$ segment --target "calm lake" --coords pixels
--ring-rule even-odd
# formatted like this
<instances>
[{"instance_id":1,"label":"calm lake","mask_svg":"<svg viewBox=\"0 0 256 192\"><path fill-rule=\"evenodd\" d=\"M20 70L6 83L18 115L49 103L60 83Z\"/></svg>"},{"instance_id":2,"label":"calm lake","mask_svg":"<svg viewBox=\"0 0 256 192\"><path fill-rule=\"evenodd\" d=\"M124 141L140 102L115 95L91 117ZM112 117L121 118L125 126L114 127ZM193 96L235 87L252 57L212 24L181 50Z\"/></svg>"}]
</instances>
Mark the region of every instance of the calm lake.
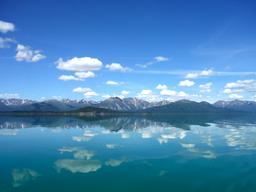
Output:
<instances>
[{"instance_id":1,"label":"calm lake","mask_svg":"<svg viewBox=\"0 0 256 192\"><path fill-rule=\"evenodd\" d=\"M0 116L0 192L14 191L31 192L46 192L67 191L84 192L107 191L111 192L136 191L214 192L218 191L225 192L256 192L256 116L250 115L185 115L163 116L151 116L97 117L53 116Z\"/></svg>"}]
</instances>

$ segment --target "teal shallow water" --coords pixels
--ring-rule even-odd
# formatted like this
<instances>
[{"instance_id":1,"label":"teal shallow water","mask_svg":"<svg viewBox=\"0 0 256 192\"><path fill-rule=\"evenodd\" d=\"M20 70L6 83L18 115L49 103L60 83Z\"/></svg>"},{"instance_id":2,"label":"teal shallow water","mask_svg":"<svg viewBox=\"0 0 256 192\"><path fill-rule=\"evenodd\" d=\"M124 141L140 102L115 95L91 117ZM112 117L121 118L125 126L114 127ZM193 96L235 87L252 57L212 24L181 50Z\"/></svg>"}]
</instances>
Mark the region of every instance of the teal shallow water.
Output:
<instances>
[{"instance_id":1,"label":"teal shallow water","mask_svg":"<svg viewBox=\"0 0 256 192\"><path fill-rule=\"evenodd\" d=\"M38 116L34 117L18 116L14 117L8 116L0 116L0 191L48 192L55 191L129 191L165 191L212 192L221 191L236 192L240 191L247 192L256 192L256 116L208 116L196 115L184 116L126 117L90 118Z\"/></svg>"}]
</instances>

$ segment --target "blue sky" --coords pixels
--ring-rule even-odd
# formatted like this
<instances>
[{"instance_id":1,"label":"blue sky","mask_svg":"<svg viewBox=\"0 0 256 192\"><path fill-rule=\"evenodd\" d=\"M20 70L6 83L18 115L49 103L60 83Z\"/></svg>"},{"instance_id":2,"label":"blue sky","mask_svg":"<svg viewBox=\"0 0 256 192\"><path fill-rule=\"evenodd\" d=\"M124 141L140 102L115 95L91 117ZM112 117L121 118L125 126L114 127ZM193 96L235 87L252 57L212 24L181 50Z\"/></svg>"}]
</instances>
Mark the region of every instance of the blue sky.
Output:
<instances>
[{"instance_id":1,"label":"blue sky","mask_svg":"<svg viewBox=\"0 0 256 192\"><path fill-rule=\"evenodd\" d=\"M88 1L46 1L23 1L1 0L0 5L0 97L16 97L34 99L66 98L77 99L85 98L99 100L112 96L129 97L137 97L152 101L163 99L175 100L184 99L213 101L221 99L242 99L255 100L256 90L256 21L256 5L255 1L233 0L210 1L188 0L166 1L162 0L138 1L129 0L109 1L92 0Z\"/></svg>"}]
</instances>

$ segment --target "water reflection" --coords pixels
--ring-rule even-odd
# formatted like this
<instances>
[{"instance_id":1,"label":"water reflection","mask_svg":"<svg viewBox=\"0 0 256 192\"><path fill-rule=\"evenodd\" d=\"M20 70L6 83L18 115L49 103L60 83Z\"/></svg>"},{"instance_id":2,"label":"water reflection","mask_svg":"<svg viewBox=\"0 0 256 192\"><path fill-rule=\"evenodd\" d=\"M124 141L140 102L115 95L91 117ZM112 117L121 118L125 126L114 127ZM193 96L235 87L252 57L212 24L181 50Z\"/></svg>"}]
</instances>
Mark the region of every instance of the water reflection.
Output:
<instances>
[{"instance_id":1,"label":"water reflection","mask_svg":"<svg viewBox=\"0 0 256 192\"><path fill-rule=\"evenodd\" d=\"M188 185L193 185L190 173L207 171L213 165L221 170L231 162L236 171L243 170L244 166L246 171L256 168L250 161L256 154L256 116L219 116L199 115L184 116L178 115L176 116L151 116L97 117L83 118L79 117L39 116L34 117L24 116L0 116L0 149L1 159L0 168L4 174L6 192L10 188L24 187L24 191L37 191L31 186L36 182L42 185L48 182L47 177L62 178L62 182L68 182L66 176L74 182L80 179L85 181L89 179L92 183L105 178L113 177L121 182L124 188L134 176L133 169L137 171L138 176L137 180L147 178L161 183L172 182L175 172L184 176ZM218 173L212 170L213 177L218 179ZM235 174L231 170L227 177ZM253 172L248 180L256 175ZM116 176L124 173L123 178ZM182 180L176 180L177 184ZM7 175L11 178L9 182ZM95 186L91 186L92 191Z\"/></svg>"},{"instance_id":2,"label":"water reflection","mask_svg":"<svg viewBox=\"0 0 256 192\"><path fill-rule=\"evenodd\" d=\"M81 159L85 159L89 160L94 156L94 152L92 151L91 151L84 149L80 149L76 147L62 147L64 148L60 148L59 150L61 153L68 152L73 153L73 157L76 159L83 160Z\"/></svg>"},{"instance_id":3,"label":"water reflection","mask_svg":"<svg viewBox=\"0 0 256 192\"><path fill-rule=\"evenodd\" d=\"M171 116L165 115L130 116L126 116L90 117L68 116L0 116L0 129L6 129L25 128L36 127L59 128L85 128L100 127L110 131L116 131L129 129L130 130L143 129L149 127L174 127L186 130L190 129L191 125L198 125L202 127L211 126L208 124L213 123L218 124L219 128L224 128L230 125L233 127L240 128L238 127L250 124L255 124L256 120L255 115L248 115L244 114L238 115L225 115L172 115Z\"/></svg>"},{"instance_id":4,"label":"water reflection","mask_svg":"<svg viewBox=\"0 0 256 192\"><path fill-rule=\"evenodd\" d=\"M31 180L33 180L40 176L37 172L31 169L13 169L12 172L13 183L13 187L19 187L27 182Z\"/></svg>"},{"instance_id":5,"label":"water reflection","mask_svg":"<svg viewBox=\"0 0 256 192\"><path fill-rule=\"evenodd\" d=\"M101 162L97 160L83 160L65 159L60 159L55 162L56 167L59 172L63 169L69 171L73 173L85 173L94 172L101 168Z\"/></svg>"}]
</instances>

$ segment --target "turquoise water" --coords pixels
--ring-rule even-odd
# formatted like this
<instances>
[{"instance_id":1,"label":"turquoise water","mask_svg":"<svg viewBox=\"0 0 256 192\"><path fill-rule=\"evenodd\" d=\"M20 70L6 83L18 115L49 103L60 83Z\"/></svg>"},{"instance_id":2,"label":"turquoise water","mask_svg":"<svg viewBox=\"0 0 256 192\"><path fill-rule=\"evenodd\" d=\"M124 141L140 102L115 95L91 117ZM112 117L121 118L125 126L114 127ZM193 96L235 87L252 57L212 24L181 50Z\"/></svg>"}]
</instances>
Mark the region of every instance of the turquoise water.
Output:
<instances>
[{"instance_id":1,"label":"turquoise water","mask_svg":"<svg viewBox=\"0 0 256 192\"><path fill-rule=\"evenodd\" d=\"M14 191L33 192L74 191L78 192L93 191L161 191L214 192L218 191L227 192L256 192L256 116L244 116L239 115L233 116L178 115L174 116L117 117L93 118L38 116L31 117L27 116L0 116L0 192Z\"/></svg>"}]
</instances>

